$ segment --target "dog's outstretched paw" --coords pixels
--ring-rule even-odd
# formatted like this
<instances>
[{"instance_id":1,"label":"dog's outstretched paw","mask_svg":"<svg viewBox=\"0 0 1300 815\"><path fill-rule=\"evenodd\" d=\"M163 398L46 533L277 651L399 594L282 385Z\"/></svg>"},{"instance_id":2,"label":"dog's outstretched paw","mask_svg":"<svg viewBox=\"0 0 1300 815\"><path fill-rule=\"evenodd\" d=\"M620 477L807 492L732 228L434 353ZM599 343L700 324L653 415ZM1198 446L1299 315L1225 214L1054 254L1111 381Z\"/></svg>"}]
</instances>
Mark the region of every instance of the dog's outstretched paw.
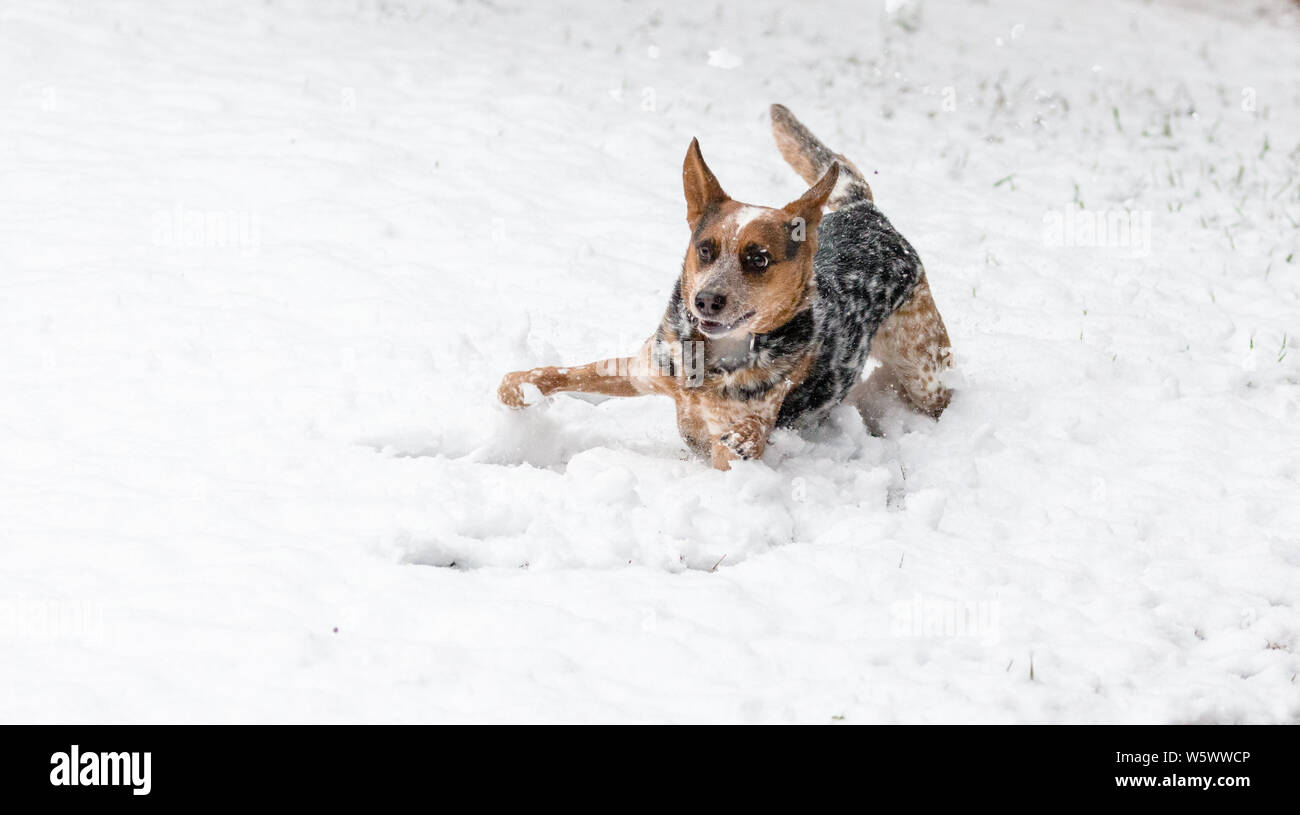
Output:
<instances>
[{"instance_id":1,"label":"dog's outstretched paw","mask_svg":"<svg viewBox=\"0 0 1300 815\"><path fill-rule=\"evenodd\" d=\"M520 409L541 402L544 397L543 392L532 379L532 371L520 371L508 373L504 376L498 388L498 397L502 404L513 409Z\"/></svg>"}]
</instances>

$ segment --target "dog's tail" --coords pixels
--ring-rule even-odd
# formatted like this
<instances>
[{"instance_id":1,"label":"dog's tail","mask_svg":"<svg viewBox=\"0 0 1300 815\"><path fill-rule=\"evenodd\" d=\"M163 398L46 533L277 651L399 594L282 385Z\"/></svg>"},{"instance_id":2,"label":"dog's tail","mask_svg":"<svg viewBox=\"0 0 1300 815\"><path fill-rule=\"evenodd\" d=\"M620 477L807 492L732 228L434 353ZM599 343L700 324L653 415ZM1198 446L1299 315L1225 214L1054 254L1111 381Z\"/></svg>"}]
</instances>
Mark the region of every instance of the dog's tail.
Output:
<instances>
[{"instance_id":1,"label":"dog's tail","mask_svg":"<svg viewBox=\"0 0 1300 815\"><path fill-rule=\"evenodd\" d=\"M839 178L826 206L832 211L861 200L873 200L871 190L860 170L842 155L833 152L804 126L786 107L780 104L772 104L770 110L773 134L777 145L784 158L807 183L813 184L821 178L834 162L841 165Z\"/></svg>"}]
</instances>

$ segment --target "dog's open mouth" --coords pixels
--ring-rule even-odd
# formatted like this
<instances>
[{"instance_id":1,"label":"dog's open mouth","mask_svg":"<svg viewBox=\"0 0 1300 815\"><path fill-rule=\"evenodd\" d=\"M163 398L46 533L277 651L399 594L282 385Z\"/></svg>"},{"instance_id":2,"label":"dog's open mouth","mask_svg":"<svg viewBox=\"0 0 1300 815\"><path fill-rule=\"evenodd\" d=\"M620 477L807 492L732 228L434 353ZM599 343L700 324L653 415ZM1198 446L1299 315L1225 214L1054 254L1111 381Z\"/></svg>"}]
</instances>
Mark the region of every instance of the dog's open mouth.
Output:
<instances>
[{"instance_id":1,"label":"dog's open mouth","mask_svg":"<svg viewBox=\"0 0 1300 815\"><path fill-rule=\"evenodd\" d=\"M723 336L731 332L754 316L755 312L752 311L731 322L727 323L699 318L697 322L700 331L708 337L718 337Z\"/></svg>"}]
</instances>

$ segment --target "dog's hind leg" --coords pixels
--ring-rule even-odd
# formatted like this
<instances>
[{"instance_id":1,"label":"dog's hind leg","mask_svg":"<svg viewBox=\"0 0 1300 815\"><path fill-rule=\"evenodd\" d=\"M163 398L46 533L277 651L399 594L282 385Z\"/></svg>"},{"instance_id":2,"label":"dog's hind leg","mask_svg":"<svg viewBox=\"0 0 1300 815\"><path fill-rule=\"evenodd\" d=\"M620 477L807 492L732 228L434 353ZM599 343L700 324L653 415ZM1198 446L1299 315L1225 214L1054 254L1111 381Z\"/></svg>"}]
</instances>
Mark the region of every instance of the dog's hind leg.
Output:
<instances>
[{"instance_id":1,"label":"dog's hind leg","mask_svg":"<svg viewBox=\"0 0 1300 815\"><path fill-rule=\"evenodd\" d=\"M951 343L946 328L934 302L924 271L910 298L883 322L873 338L871 352L882 364L868 379L868 391L896 387L911 405L919 411L937 419L951 401L952 391L942 383L943 373L952 367Z\"/></svg>"}]
</instances>

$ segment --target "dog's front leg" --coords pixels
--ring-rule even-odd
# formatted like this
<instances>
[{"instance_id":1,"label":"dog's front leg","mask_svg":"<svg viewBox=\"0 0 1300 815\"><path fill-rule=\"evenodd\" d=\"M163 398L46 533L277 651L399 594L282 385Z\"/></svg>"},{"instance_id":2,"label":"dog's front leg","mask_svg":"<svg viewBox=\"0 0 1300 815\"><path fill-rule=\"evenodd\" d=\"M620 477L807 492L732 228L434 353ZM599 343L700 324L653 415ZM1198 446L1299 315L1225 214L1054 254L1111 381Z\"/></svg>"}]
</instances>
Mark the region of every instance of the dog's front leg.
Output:
<instances>
[{"instance_id":1,"label":"dog's front leg","mask_svg":"<svg viewBox=\"0 0 1300 815\"><path fill-rule=\"evenodd\" d=\"M774 426L774 416L770 417L750 414L732 421L729 427L714 437L711 459L712 466L719 470L729 470L731 461L738 459L747 460L760 458L764 452L768 438Z\"/></svg>"},{"instance_id":2,"label":"dog's front leg","mask_svg":"<svg viewBox=\"0 0 1300 815\"><path fill-rule=\"evenodd\" d=\"M612 396L635 396L641 394L627 372L634 357L624 357L605 360L572 367L542 367L508 373L503 378L498 389L498 396L501 402L510 408L521 408L535 403L558 392L578 392L597 393Z\"/></svg>"},{"instance_id":3,"label":"dog's front leg","mask_svg":"<svg viewBox=\"0 0 1300 815\"><path fill-rule=\"evenodd\" d=\"M732 461L756 459L762 456L770 434L775 426L781 405L789 386L784 384L771 390L763 397L742 401L719 398L702 400L703 415L711 438L711 462L713 467L720 470L728 470Z\"/></svg>"},{"instance_id":4,"label":"dog's front leg","mask_svg":"<svg viewBox=\"0 0 1300 815\"><path fill-rule=\"evenodd\" d=\"M699 400L702 414L712 441L710 458L713 467L720 470L729 470L731 461L738 459L744 460L760 458L765 450L768 439L775 426L785 399L794 387L806 377L814 358L809 354L789 372L759 396L741 400L725 398L720 392L715 392Z\"/></svg>"},{"instance_id":5,"label":"dog's front leg","mask_svg":"<svg viewBox=\"0 0 1300 815\"><path fill-rule=\"evenodd\" d=\"M674 387L674 378L657 369L649 342L638 355L608 359L577 366L563 367L541 367L505 374L498 388L498 396L501 402L510 408L521 408L559 392L581 392L623 397L639 396L654 393L669 393Z\"/></svg>"}]
</instances>

